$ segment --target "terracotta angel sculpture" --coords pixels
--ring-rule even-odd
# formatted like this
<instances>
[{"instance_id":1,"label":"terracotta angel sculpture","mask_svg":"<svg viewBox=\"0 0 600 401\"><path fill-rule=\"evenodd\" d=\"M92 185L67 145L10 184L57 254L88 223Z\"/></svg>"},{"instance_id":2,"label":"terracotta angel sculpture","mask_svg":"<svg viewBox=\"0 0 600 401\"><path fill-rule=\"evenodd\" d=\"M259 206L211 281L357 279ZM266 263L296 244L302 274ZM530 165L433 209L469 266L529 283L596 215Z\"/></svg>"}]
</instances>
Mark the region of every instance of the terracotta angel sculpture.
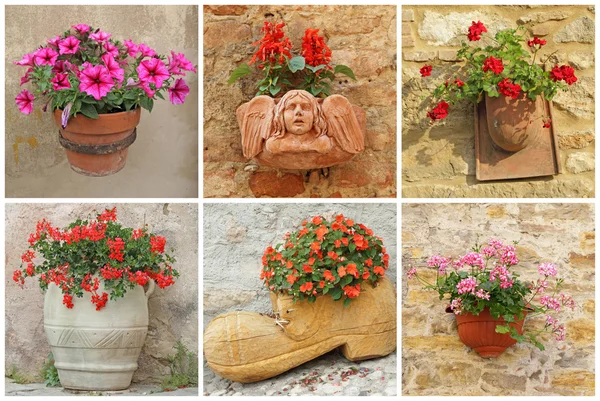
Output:
<instances>
[{"instance_id":1,"label":"terracotta angel sculpture","mask_svg":"<svg viewBox=\"0 0 600 401\"><path fill-rule=\"evenodd\" d=\"M350 160L354 155L363 151L366 126L365 113L361 108L351 105L344 96L334 95L319 100L304 90L293 90L288 92L279 100L266 96L258 96L239 107L236 113L242 136L242 145L243 153L246 158L254 158L261 164L272 167L290 169L310 169L327 167Z\"/></svg>"}]
</instances>

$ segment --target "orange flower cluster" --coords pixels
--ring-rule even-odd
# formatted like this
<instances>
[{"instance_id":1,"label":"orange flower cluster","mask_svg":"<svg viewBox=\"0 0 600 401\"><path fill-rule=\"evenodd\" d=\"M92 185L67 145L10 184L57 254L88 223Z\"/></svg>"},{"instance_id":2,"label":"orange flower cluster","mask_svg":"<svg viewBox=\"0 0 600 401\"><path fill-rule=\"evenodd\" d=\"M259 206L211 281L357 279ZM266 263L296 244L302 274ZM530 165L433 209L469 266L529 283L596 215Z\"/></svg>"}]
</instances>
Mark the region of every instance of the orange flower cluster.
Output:
<instances>
[{"instance_id":1,"label":"orange flower cluster","mask_svg":"<svg viewBox=\"0 0 600 401\"><path fill-rule=\"evenodd\" d=\"M328 294L335 300L343 299L347 303L361 294L361 286L365 281L375 286L379 279L384 276L389 264L389 258L381 238L374 236L373 231L362 224L356 223L340 214L330 222L319 215L301 224L303 228L292 234L288 233L284 236L285 243L267 247L262 258L263 267L260 277L271 291L285 291L300 300L307 299L311 300L318 296Z\"/></svg>"},{"instance_id":2,"label":"orange flower cluster","mask_svg":"<svg viewBox=\"0 0 600 401\"><path fill-rule=\"evenodd\" d=\"M265 20L262 30L260 31L264 32L264 37L251 45L255 46L259 45L259 48L253 56L251 60L248 64L250 65L254 63L259 59L262 63L257 66L262 69L267 64L283 64L285 60L285 57L290 58L292 57L290 50L292 49L292 45L288 37L286 37L282 30L285 25L284 23L276 24Z\"/></svg>"}]
</instances>

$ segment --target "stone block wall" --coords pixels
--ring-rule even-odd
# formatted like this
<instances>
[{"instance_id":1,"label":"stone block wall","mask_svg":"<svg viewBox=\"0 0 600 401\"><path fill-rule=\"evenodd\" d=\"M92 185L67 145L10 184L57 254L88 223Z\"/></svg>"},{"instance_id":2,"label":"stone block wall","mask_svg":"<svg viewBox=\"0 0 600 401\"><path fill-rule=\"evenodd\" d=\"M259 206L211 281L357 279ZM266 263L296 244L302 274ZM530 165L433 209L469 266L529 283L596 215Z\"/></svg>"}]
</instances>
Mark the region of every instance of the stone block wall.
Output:
<instances>
[{"instance_id":1,"label":"stone block wall","mask_svg":"<svg viewBox=\"0 0 600 401\"><path fill-rule=\"evenodd\" d=\"M391 197L396 193L396 7L392 6L204 6L204 197ZM256 48L251 44L262 37L260 30L267 19L286 22L285 32L290 38L296 52L300 49L302 35L307 28L319 28L332 52L332 64L345 64L352 68L357 78L356 82L342 77L333 84L332 92L346 96L352 103L366 110L367 125L366 150L351 161L328 169L308 171L280 171L260 166L242 157L241 138L235 114L237 107L251 99L256 92L257 74L245 78L231 86L226 85L229 75L239 64L249 62Z\"/></svg>"},{"instance_id":2,"label":"stone block wall","mask_svg":"<svg viewBox=\"0 0 600 401\"><path fill-rule=\"evenodd\" d=\"M437 292L424 290L417 280L402 279L402 343L403 395L512 395L517 396L594 395L595 371L595 324L595 237L594 206L589 204L405 204L402 209L402 274L412 265L426 277L435 277L435 270L427 267L426 261L430 256L438 254L456 257L468 252L477 239L481 242L493 237L507 243L518 240L517 254L521 262L516 268L523 280L538 279L537 266L542 262L554 262L559 268L559 276L565 279L564 292L573 296L578 304L573 312L569 309L559 315L561 322L565 323L567 332L565 342L547 341L543 352L529 344L517 344L509 348L496 359L483 359L459 340L454 315L445 313L446 302L440 301Z\"/></svg>"},{"instance_id":3,"label":"stone block wall","mask_svg":"<svg viewBox=\"0 0 600 401\"><path fill-rule=\"evenodd\" d=\"M396 204L222 204L205 204L203 236L204 245L203 298L203 325L206 326L216 315L230 311L241 310L265 313L272 310L268 291L259 277L262 266L261 259L265 249L269 246L282 242L282 237L288 232L293 232L301 228L301 223L304 219L319 215L329 218L340 213L370 228L382 238L390 256L390 264L386 274L392 281L396 282Z\"/></svg>"},{"instance_id":4,"label":"stone block wall","mask_svg":"<svg viewBox=\"0 0 600 401\"><path fill-rule=\"evenodd\" d=\"M454 6L402 6L402 119L403 123L402 144L402 179L403 197L594 197L595 89L595 40L595 6L476 6ZM514 28L528 20L535 22L530 33L548 41L539 54L554 54L550 62L571 65L579 81L554 98L554 127L557 132L563 173L553 177L480 183L475 178L475 163L473 106L467 102L454 106L447 119L432 125L426 114L433 106L429 96L434 87L444 82L456 62L456 53L465 34L472 21L483 21L492 36L500 29ZM419 68L426 64L433 64L435 73L424 81L419 74Z\"/></svg>"},{"instance_id":5,"label":"stone block wall","mask_svg":"<svg viewBox=\"0 0 600 401\"><path fill-rule=\"evenodd\" d=\"M139 367L134 376L134 382L148 383L159 382L170 373L167 356L175 353L173 346L180 340L193 352L198 352L198 208L196 204L166 204L116 204L118 221L127 226L137 228L148 224L149 229L155 233L167 237L167 247L178 260L172 265L181 275L174 285L164 289L157 289L149 299L149 329L141 355L138 361ZM44 361L50 352L43 326L43 308L44 296L36 280L28 278L22 290L12 279L12 272L21 264L21 254L27 250L27 239L39 220L45 218L57 226L64 227L79 217L85 217L114 206L114 204L10 204L6 206L5 231L6 236L5 283L5 367L8 372L14 367L22 375L31 379L37 379Z\"/></svg>"}]
</instances>

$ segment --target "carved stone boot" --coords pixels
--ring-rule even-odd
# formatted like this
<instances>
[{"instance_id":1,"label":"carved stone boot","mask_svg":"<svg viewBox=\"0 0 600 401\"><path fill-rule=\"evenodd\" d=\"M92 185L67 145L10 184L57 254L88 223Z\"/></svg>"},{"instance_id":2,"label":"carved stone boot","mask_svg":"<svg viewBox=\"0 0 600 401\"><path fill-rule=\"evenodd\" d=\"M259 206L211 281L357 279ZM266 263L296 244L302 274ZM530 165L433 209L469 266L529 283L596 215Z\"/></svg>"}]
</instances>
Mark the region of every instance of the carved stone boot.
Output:
<instances>
[{"instance_id":1,"label":"carved stone boot","mask_svg":"<svg viewBox=\"0 0 600 401\"><path fill-rule=\"evenodd\" d=\"M245 383L260 381L280 374L339 347L347 359L357 361L388 355L396 349L396 296L393 283L384 277L375 288L365 283L361 293L347 308L341 301L335 301L329 296L319 296L314 304L306 301L294 303L292 296L272 293L271 298L276 318L250 312L232 312L217 316L208 325L204 333L204 354L211 369L219 375L234 381Z\"/></svg>"}]
</instances>

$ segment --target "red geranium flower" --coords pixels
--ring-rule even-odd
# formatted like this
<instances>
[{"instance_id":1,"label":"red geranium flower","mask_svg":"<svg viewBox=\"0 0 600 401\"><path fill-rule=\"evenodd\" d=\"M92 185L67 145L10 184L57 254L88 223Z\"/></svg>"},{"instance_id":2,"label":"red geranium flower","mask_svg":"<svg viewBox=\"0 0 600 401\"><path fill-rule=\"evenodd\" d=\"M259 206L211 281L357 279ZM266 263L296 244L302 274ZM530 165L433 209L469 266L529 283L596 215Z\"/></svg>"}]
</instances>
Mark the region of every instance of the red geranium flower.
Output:
<instances>
[{"instance_id":1,"label":"red geranium flower","mask_svg":"<svg viewBox=\"0 0 600 401\"><path fill-rule=\"evenodd\" d=\"M550 74L550 78L554 81L558 81L563 80L569 85L571 85L577 81L577 77L574 74L574 70L572 67L565 65L558 67L558 65L554 65L556 66L551 70Z\"/></svg>"},{"instance_id":2,"label":"red geranium flower","mask_svg":"<svg viewBox=\"0 0 600 401\"><path fill-rule=\"evenodd\" d=\"M543 122L543 128L550 128L551 126L551 119L548 119Z\"/></svg>"},{"instance_id":3,"label":"red geranium flower","mask_svg":"<svg viewBox=\"0 0 600 401\"><path fill-rule=\"evenodd\" d=\"M540 48L547 43L546 40L541 39L537 37L532 38L534 39L528 41L527 43L529 47L534 47L535 45L539 45L539 49Z\"/></svg>"},{"instance_id":4,"label":"red geranium flower","mask_svg":"<svg viewBox=\"0 0 600 401\"><path fill-rule=\"evenodd\" d=\"M448 110L449 106L445 101L442 101L436 105L437 106L426 115L433 120L440 120L446 118L448 114Z\"/></svg>"},{"instance_id":5,"label":"red geranium flower","mask_svg":"<svg viewBox=\"0 0 600 401\"><path fill-rule=\"evenodd\" d=\"M498 83L498 91L505 96L510 97L515 100L519 95L521 91L522 88L517 84L513 84L508 78L504 78L503 80Z\"/></svg>"},{"instance_id":6,"label":"red geranium flower","mask_svg":"<svg viewBox=\"0 0 600 401\"><path fill-rule=\"evenodd\" d=\"M477 41L481 39L480 36L482 33L487 32L487 29L482 22L478 21L477 22L473 21L472 20L472 25L470 26L468 30L469 30L468 37L470 41Z\"/></svg>"},{"instance_id":7,"label":"red geranium flower","mask_svg":"<svg viewBox=\"0 0 600 401\"><path fill-rule=\"evenodd\" d=\"M422 77L426 77L431 75L432 67L431 65L424 65L419 71Z\"/></svg>"},{"instance_id":8,"label":"red geranium flower","mask_svg":"<svg viewBox=\"0 0 600 401\"><path fill-rule=\"evenodd\" d=\"M483 67L483 71L486 72L490 70L492 70L496 75L501 73L504 69L504 67L501 59L499 59L492 57L488 57L484 62Z\"/></svg>"}]
</instances>

